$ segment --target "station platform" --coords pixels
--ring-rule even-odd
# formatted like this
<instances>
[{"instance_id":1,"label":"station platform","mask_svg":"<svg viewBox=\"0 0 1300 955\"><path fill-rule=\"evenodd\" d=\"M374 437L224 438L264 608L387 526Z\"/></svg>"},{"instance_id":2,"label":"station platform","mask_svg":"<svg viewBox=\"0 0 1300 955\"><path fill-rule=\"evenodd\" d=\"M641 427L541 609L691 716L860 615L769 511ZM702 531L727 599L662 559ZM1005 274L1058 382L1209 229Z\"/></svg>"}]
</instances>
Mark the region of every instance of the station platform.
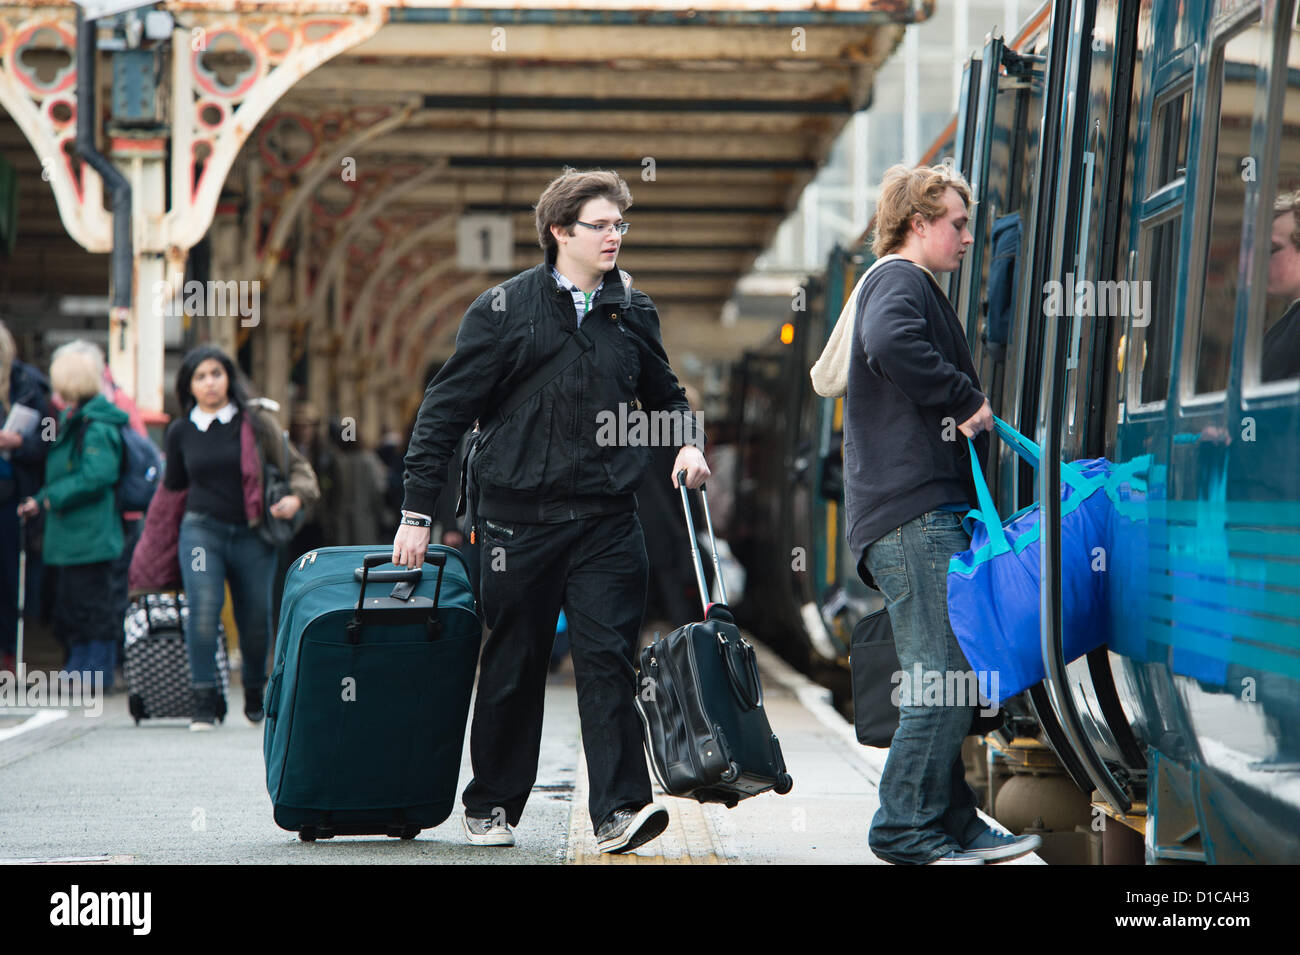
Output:
<instances>
[{"instance_id":1,"label":"station platform","mask_svg":"<svg viewBox=\"0 0 1300 955\"><path fill-rule=\"evenodd\" d=\"M614 865L707 864L883 864L867 848L867 831L878 804L877 787L887 751L859 746L850 725L831 705L829 692L803 677L766 649L758 645L766 708L794 780L794 791L783 797L770 792L730 808L656 794L672 820L664 834L632 853L616 856L598 853L587 812L587 784L572 677L566 667L552 675L548 687L538 780L510 849L468 846L459 821L459 804L448 821L408 842L381 837L342 837L306 844L275 825L264 781L261 728L244 720L239 686L232 687L230 717L213 732L194 734L183 720L147 721L137 727L128 713L125 693L109 695L97 717L84 710L0 710L0 863L155 864L591 864ZM467 745L457 788L462 789L471 777ZM1044 864L1034 854L1005 864Z\"/></svg>"}]
</instances>

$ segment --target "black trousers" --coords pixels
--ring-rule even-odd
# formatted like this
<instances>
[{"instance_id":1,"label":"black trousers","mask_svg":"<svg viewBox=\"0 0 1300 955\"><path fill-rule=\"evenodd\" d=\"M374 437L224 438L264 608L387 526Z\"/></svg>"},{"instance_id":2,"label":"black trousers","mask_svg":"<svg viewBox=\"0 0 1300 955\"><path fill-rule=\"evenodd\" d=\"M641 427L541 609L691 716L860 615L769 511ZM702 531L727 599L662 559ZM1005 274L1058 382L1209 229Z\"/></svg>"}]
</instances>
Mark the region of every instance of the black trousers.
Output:
<instances>
[{"instance_id":1,"label":"black trousers","mask_svg":"<svg viewBox=\"0 0 1300 955\"><path fill-rule=\"evenodd\" d=\"M470 739L473 778L462 796L467 813L480 818L504 815L509 824L517 825L536 779L548 665L560 608L567 616L590 789L589 812L595 828L618 808L643 806L652 800L639 719L633 703L637 687L633 661L644 611L648 563L641 526L634 512L551 524L531 524L480 520L480 590L485 620L491 632L483 647Z\"/></svg>"},{"instance_id":2,"label":"black trousers","mask_svg":"<svg viewBox=\"0 0 1300 955\"><path fill-rule=\"evenodd\" d=\"M110 641L114 649L123 627L122 618L114 615L112 560L93 563L60 567L53 617L54 636L66 647ZM111 673L113 658L111 654L106 659Z\"/></svg>"}]
</instances>

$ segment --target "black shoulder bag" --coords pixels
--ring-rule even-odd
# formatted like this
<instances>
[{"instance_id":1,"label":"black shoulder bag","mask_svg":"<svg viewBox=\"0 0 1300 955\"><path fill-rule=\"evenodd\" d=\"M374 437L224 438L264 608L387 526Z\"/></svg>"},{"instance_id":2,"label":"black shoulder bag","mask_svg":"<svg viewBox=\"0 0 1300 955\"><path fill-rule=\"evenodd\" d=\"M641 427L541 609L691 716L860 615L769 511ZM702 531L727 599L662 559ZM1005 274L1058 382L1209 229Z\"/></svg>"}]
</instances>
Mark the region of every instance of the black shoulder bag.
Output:
<instances>
[{"instance_id":1,"label":"black shoulder bag","mask_svg":"<svg viewBox=\"0 0 1300 955\"><path fill-rule=\"evenodd\" d=\"M301 506L292 519L285 520L272 516L270 508L282 498L292 493L290 482L290 472L293 467L287 432L281 431L284 466L283 472L268 456L263 463L263 511L262 520L257 526L256 530L262 540L273 547L278 548L288 544L306 520L305 507Z\"/></svg>"}]
</instances>

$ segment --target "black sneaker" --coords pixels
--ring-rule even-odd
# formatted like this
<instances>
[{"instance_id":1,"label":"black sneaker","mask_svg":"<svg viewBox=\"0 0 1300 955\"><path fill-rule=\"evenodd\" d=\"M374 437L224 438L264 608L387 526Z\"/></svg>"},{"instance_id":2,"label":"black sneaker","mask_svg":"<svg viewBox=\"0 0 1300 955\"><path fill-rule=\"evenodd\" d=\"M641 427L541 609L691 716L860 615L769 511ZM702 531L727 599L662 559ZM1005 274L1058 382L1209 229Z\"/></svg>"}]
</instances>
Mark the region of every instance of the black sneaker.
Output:
<instances>
[{"instance_id":1,"label":"black sneaker","mask_svg":"<svg viewBox=\"0 0 1300 955\"><path fill-rule=\"evenodd\" d=\"M245 686L244 693L244 714L251 723L255 725L261 722L264 718L264 701L265 684L256 686Z\"/></svg>"},{"instance_id":2,"label":"black sneaker","mask_svg":"<svg viewBox=\"0 0 1300 955\"><path fill-rule=\"evenodd\" d=\"M599 828L596 833L598 849L604 853L622 853L631 851L659 836L668 827L669 817L666 808L654 803L650 803L638 810L626 808L615 811Z\"/></svg>"},{"instance_id":3,"label":"black sneaker","mask_svg":"<svg viewBox=\"0 0 1300 955\"><path fill-rule=\"evenodd\" d=\"M194 714L191 720L190 731L208 731L214 729L218 716L218 702L219 692L216 688L192 689L192 695Z\"/></svg>"}]
</instances>

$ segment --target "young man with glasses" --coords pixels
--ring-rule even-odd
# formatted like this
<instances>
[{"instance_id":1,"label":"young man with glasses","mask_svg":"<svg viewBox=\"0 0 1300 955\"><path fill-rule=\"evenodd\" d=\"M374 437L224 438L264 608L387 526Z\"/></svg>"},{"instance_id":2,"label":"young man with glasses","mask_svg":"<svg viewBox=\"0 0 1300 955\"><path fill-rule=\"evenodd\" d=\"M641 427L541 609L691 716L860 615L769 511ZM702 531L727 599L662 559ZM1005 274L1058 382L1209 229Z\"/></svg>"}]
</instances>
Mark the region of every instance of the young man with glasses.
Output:
<instances>
[{"instance_id":1,"label":"young man with glasses","mask_svg":"<svg viewBox=\"0 0 1300 955\"><path fill-rule=\"evenodd\" d=\"M697 487L709 476L691 409L666 356L654 303L615 265L632 199L625 182L613 172L567 170L541 194L535 216L544 262L483 293L464 314L453 355L426 389L407 452L403 518L394 542L393 563L419 568L429 541L429 522L453 449L476 418L482 430L472 464L474 533L480 546L481 609L491 632L483 647L470 742L474 777L463 794L466 836L472 844L509 846L536 777L549 657L559 611L567 614L590 787L589 810L601 852L627 852L658 836L668 824L667 810L653 803L634 698L637 688L633 663L645 603L648 563L634 495L649 461L649 447L609 445L598 426L601 412L619 413L619 404L681 415L683 441L672 471L686 470L688 487Z\"/></svg>"}]
</instances>

